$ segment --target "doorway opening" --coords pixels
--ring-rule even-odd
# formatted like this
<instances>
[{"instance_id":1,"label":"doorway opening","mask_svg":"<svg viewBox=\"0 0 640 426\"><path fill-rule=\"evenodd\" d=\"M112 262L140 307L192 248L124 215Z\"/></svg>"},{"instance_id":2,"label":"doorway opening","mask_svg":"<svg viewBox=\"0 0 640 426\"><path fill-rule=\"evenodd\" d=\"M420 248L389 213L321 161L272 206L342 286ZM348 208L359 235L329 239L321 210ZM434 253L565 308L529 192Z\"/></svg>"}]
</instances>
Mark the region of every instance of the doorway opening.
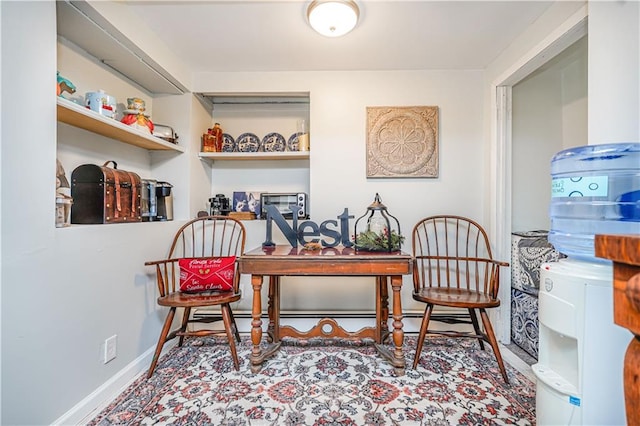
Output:
<instances>
[{"instance_id":1,"label":"doorway opening","mask_svg":"<svg viewBox=\"0 0 640 426\"><path fill-rule=\"evenodd\" d=\"M536 74L542 74L545 68L553 64L553 60L559 61L563 52L568 55L582 43L582 48L586 49L587 23L587 13L585 8L568 20L542 43L518 61L491 85L496 97L492 99L492 124L491 147L493 168L494 172L491 177L492 197L492 238L496 243L496 252L499 259L511 259L511 234L514 229L514 200L519 198L513 196L514 184L518 184L514 179L514 118L513 114L514 98L514 87L528 78L534 78ZM511 275L507 274L501 278L500 298L502 302L498 315L495 321L497 338L504 344L511 343ZM544 170L538 170L531 179L548 178L547 190L550 186L549 162ZM547 217L546 206L538 207L538 216L525 219L529 221L537 221ZM549 197L544 192L545 183L542 181L538 197ZM551 147L554 153L563 148Z\"/></svg>"}]
</instances>

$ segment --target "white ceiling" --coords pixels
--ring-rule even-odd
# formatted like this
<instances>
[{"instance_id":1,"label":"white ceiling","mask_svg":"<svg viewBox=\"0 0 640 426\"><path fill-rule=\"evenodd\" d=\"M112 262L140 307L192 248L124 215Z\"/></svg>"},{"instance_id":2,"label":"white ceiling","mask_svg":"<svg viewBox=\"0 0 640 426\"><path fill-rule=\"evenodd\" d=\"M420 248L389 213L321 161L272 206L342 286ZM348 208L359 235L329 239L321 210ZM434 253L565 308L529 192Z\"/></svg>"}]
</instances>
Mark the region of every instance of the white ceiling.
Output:
<instances>
[{"instance_id":1,"label":"white ceiling","mask_svg":"<svg viewBox=\"0 0 640 426\"><path fill-rule=\"evenodd\" d=\"M286 0L143 1L124 0L128 6L193 71L287 71L326 70L484 69L494 59L553 3L549 1L444 1L356 0L360 9L360 21L356 28L344 37L332 38L323 37L312 30L306 21L306 8L310 1Z\"/></svg>"}]
</instances>

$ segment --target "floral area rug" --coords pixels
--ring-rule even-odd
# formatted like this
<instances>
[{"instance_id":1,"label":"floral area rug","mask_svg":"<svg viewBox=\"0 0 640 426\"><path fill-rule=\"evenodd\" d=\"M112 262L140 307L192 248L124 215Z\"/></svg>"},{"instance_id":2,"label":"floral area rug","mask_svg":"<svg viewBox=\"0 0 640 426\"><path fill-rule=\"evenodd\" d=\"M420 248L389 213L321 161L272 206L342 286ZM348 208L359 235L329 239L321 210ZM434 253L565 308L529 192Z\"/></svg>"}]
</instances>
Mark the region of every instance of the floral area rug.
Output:
<instances>
[{"instance_id":1,"label":"floral area rug","mask_svg":"<svg viewBox=\"0 0 640 426\"><path fill-rule=\"evenodd\" d=\"M535 384L506 363L510 384L504 383L490 348L482 352L476 339L427 338L417 370L411 368L416 338L408 335L405 339L406 375L398 377L389 363L379 356L372 344L331 341L309 342L303 345L285 341L278 352L266 361L260 374L252 374L249 365L251 341L245 336L237 349L242 368L235 372L226 340L211 337L188 339L183 347L174 347L161 359L151 380L143 375L88 424L93 425L398 425L452 425L535 424Z\"/></svg>"}]
</instances>

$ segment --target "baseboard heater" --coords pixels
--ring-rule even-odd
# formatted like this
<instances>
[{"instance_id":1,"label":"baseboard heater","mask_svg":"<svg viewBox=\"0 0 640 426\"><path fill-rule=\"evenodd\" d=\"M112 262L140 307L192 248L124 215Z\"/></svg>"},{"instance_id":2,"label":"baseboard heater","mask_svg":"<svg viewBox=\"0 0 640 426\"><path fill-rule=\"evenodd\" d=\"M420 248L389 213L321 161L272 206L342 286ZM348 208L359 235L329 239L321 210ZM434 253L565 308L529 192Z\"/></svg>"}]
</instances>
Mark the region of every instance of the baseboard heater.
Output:
<instances>
[{"instance_id":1,"label":"baseboard heater","mask_svg":"<svg viewBox=\"0 0 640 426\"><path fill-rule=\"evenodd\" d=\"M307 319L320 319L329 317L339 319L375 319L375 312L371 311L281 311L280 318ZM454 323L465 322L464 319L468 319L468 315L461 313L440 312L432 314L431 319L437 321L449 323ZM216 318L221 316L220 312L212 310L199 309L194 312L193 317L197 319ZM407 311L403 313L403 318L422 318L424 311ZM234 316L238 319L251 319L252 315L251 311L234 311ZM266 311L262 311L261 319L267 319L268 315ZM390 313L390 319L392 319L392 314Z\"/></svg>"}]
</instances>

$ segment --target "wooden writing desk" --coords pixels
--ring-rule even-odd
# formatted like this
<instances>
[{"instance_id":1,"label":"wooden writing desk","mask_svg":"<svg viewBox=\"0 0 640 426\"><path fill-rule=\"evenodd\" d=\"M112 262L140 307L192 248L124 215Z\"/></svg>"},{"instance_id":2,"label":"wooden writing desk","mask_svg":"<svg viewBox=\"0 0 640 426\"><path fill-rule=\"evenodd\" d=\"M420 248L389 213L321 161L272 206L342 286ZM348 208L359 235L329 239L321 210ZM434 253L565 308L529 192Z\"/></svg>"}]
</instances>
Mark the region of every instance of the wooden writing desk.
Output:
<instances>
[{"instance_id":1,"label":"wooden writing desk","mask_svg":"<svg viewBox=\"0 0 640 426\"><path fill-rule=\"evenodd\" d=\"M412 272L412 256L402 252L387 253L375 252L363 252L341 246L314 251L283 245L265 249L259 248L242 255L239 260L239 269L241 274L251 274L253 293L251 338L253 345L251 357L251 369L254 373L260 371L263 361L279 349L282 337L289 337L305 339L316 337L337 337L351 339L372 338L379 353L390 361L398 375L404 375L405 361L402 350L403 341L401 296L402 276ZM321 319L316 326L306 332L301 332L293 327L280 325L280 280L281 276L368 276L375 277L376 289L376 327L366 327L356 332L347 332L334 319L328 318ZM261 311L262 313L261 290L264 275L269 277L269 294L268 309L269 321L268 330L269 344L265 349L261 348L262 332ZM393 329L390 333L387 326L389 317L387 284L390 279L393 293ZM392 352L382 345L391 333L395 348Z\"/></svg>"},{"instance_id":2,"label":"wooden writing desk","mask_svg":"<svg viewBox=\"0 0 640 426\"><path fill-rule=\"evenodd\" d=\"M640 235L595 235L595 256L608 259L613 261L613 288L614 318L615 323L630 330L634 335L625 354L624 371L625 410L628 425L640 425L640 281Z\"/></svg>"}]
</instances>

